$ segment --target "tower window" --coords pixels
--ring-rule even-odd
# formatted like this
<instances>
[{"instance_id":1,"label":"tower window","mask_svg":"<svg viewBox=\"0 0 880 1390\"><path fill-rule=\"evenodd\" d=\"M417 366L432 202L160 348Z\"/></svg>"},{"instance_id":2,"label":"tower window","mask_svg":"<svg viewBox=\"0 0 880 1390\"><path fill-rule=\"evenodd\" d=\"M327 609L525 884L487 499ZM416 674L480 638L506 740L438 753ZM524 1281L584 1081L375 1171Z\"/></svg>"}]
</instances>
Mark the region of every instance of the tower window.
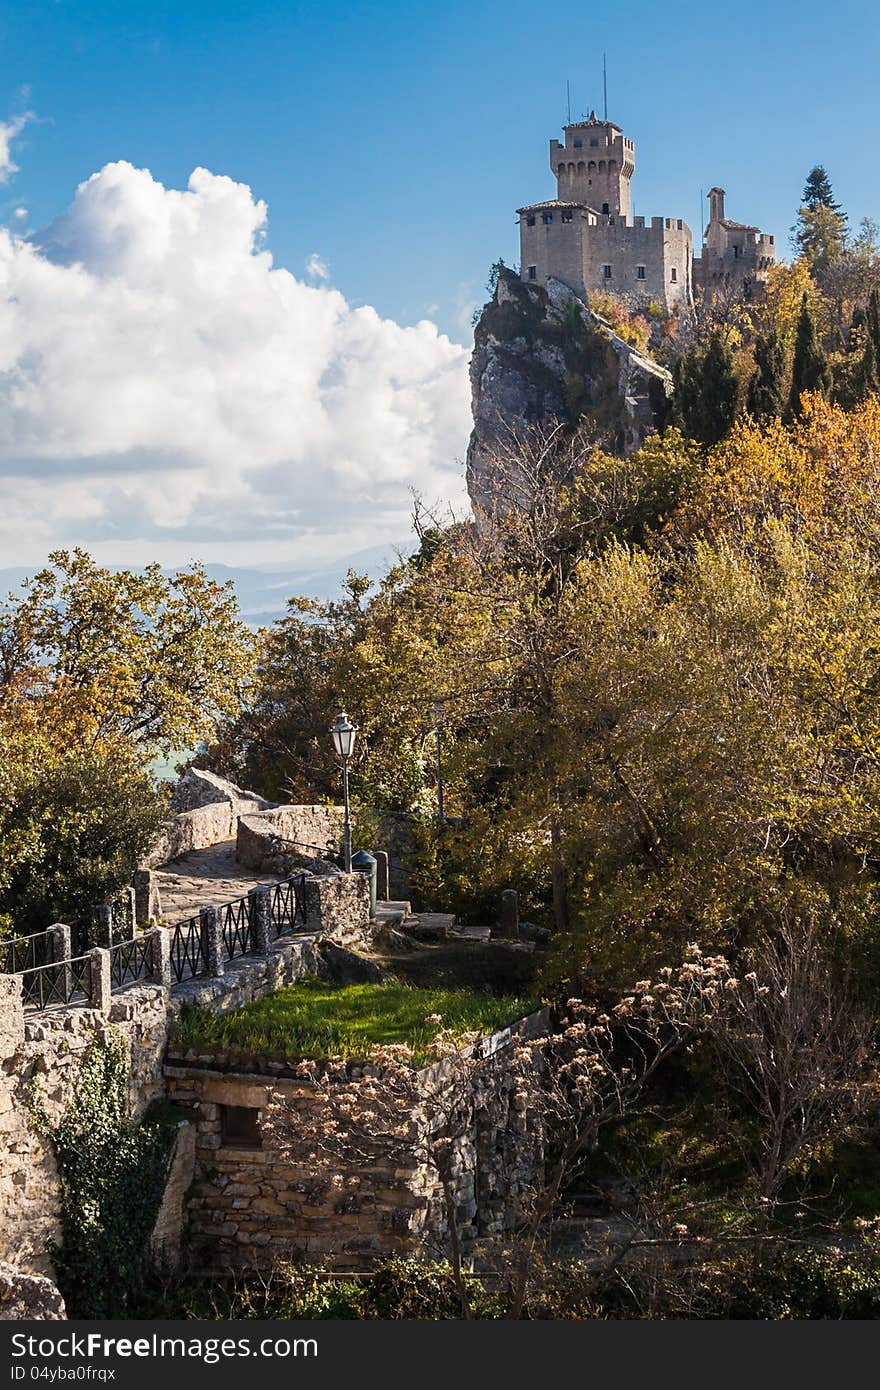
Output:
<instances>
[{"instance_id":1,"label":"tower window","mask_svg":"<svg viewBox=\"0 0 880 1390\"><path fill-rule=\"evenodd\" d=\"M676 267L671 267L671 282L677 282L677 271Z\"/></svg>"},{"instance_id":2,"label":"tower window","mask_svg":"<svg viewBox=\"0 0 880 1390\"><path fill-rule=\"evenodd\" d=\"M535 214L528 214L527 217L527 226L534 226L536 222Z\"/></svg>"},{"instance_id":3,"label":"tower window","mask_svg":"<svg viewBox=\"0 0 880 1390\"><path fill-rule=\"evenodd\" d=\"M542 214L542 219L544 224L547 225L551 224L553 220L553 216L551 212L546 212Z\"/></svg>"},{"instance_id":4,"label":"tower window","mask_svg":"<svg viewBox=\"0 0 880 1390\"><path fill-rule=\"evenodd\" d=\"M608 202L604 202L602 205L602 214L609 214L610 210L610 206Z\"/></svg>"},{"instance_id":5,"label":"tower window","mask_svg":"<svg viewBox=\"0 0 880 1390\"><path fill-rule=\"evenodd\" d=\"M741 254L741 249L739 245L734 245L733 248L734 258L739 258Z\"/></svg>"},{"instance_id":6,"label":"tower window","mask_svg":"<svg viewBox=\"0 0 880 1390\"><path fill-rule=\"evenodd\" d=\"M574 148L578 148L578 149L582 147L582 141L580 138L576 138L573 143L574 143Z\"/></svg>"},{"instance_id":7,"label":"tower window","mask_svg":"<svg viewBox=\"0 0 880 1390\"><path fill-rule=\"evenodd\" d=\"M573 215L570 210L566 210L561 213L561 221L564 223L571 223Z\"/></svg>"},{"instance_id":8,"label":"tower window","mask_svg":"<svg viewBox=\"0 0 880 1390\"><path fill-rule=\"evenodd\" d=\"M599 141L597 137L591 137L590 142L590 147L598 147Z\"/></svg>"},{"instance_id":9,"label":"tower window","mask_svg":"<svg viewBox=\"0 0 880 1390\"><path fill-rule=\"evenodd\" d=\"M607 280L612 279L612 266L609 264L605 264L603 267L603 277Z\"/></svg>"},{"instance_id":10,"label":"tower window","mask_svg":"<svg viewBox=\"0 0 880 1390\"><path fill-rule=\"evenodd\" d=\"M646 277L646 267L643 265L638 265L636 269L636 276L638 280L644 281Z\"/></svg>"},{"instance_id":11,"label":"tower window","mask_svg":"<svg viewBox=\"0 0 880 1390\"><path fill-rule=\"evenodd\" d=\"M530 281L535 281L537 277L537 271L535 265L528 266L528 277Z\"/></svg>"}]
</instances>

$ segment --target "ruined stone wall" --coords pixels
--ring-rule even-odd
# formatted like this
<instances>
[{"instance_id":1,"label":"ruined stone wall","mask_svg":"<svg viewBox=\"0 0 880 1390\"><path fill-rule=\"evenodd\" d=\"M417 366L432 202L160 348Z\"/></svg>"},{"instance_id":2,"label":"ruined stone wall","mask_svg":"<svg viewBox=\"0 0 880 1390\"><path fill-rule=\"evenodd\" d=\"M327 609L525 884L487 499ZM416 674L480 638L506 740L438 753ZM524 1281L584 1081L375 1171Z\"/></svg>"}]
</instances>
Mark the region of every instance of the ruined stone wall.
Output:
<instances>
[{"instance_id":1,"label":"ruined stone wall","mask_svg":"<svg viewBox=\"0 0 880 1390\"><path fill-rule=\"evenodd\" d=\"M263 1111L279 1095L298 1113L320 1114L324 1107L319 1090L291 1074L282 1062L266 1061L263 1073L230 1054L169 1053L166 1074L169 1096L193 1109L196 1129L196 1177L187 1202L187 1245L194 1269L239 1271L271 1267L275 1261L302 1255L315 1262L327 1260L337 1269L360 1269L393 1253L444 1251L447 1235L445 1207L437 1173L415 1157L366 1165L341 1162L334 1171L317 1170L306 1145L296 1153L296 1128L291 1129L292 1153L265 1134L260 1147L223 1143L223 1106ZM541 1031L546 1023L541 1013L484 1041L486 1060L473 1090L467 1116L454 1140L453 1182L459 1227L464 1241L500 1233L515 1221L518 1204L534 1182L542 1157L539 1116L525 1114L504 1055L515 1037ZM421 1076L432 1081L439 1069L429 1068ZM362 1071L354 1065L348 1074L356 1080Z\"/></svg>"}]
</instances>

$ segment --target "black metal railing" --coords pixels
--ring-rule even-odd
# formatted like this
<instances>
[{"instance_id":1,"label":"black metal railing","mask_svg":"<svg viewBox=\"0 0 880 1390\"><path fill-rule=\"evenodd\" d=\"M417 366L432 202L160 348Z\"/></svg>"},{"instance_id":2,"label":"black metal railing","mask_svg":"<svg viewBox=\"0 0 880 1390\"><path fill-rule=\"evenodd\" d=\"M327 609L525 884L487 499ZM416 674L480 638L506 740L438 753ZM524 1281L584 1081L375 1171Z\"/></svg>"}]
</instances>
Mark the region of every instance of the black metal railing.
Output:
<instances>
[{"instance_id":1,"label":"black metal railing","mask_svg":"<svg viewBox=\"0 0 880 1390\"><path fill-rule=\"evenodd\" d=\"M199 919L195 917L179 923L172 928L170 943L170 961L172 978L178 983L191 978L206 975L208 971L208 964Z\"/></svg>"},{"instance_id":2,"label":"black metal railing","mask_svg":"<svg viewBox=\"0 0 880 1390\"><path fill-rule=\"evenodd\" d=\"M91 997L91 969L89 956L81 956L67 961L42 965L21 972L23 1004L28 1008L43 1010L55 1005L64 1005L89 1002Z\"/></svg>"},{"instance_id":3,"label":"black metal railing","mask_svg":"<svg viewBox=\"0 0 880 1390\"><path fill-rule=\"evenodd\" d=\"M218 913L224 945L225 959L231 960L238 956L249 954L255 949L251 918L251 901L247 896L226 904L218 908Z\"/></svg>"},{"instance_id":4,"label":"black metal railing","mask_svg":"<svg viewBox=\"0 0 880 1390\"><path fill-rule=\"evenodd\" d=\"M22 937L0 942L0 973L19 973L26 970L38 968L51 962L51 944L49 930Z\"/></svg>"},{"instance_id":5,"label":"black metal railing","mask_svg":"<svg viewBox=\"0 0 880 1390\"><path fill-rule=\"evenodd\" d=\"M275 884L270 891L271 917L273 934L276 938L287 932L295 931L297 923L306 924L306 873Z\"/></svg>"},{"instance_id":6,"label":"black metal railing","mask_svg":"<svg viewBox=\"0 0 880 1390\"><path fill-rule=\"evenodd\" d=\"M110 961L111 989L119 989L129 983L148 978L151 964L150 953L150 939L146 937L137 937L118 943L110 948Z\"/></svg>"}]
</instances>

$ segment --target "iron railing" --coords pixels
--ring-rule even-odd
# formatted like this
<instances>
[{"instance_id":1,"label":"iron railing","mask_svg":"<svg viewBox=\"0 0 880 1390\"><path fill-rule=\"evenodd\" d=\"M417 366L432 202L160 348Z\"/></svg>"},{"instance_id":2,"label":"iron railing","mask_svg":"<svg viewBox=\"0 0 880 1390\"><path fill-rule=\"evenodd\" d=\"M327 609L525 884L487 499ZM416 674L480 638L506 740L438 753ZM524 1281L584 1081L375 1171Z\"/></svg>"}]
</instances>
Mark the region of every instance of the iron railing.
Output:
<instances>
[{"instance_id":1,"label":"iron railing","mask_svg":"<svg viewBox=\"0 0 880 1390\"><path fill-rule=\"evenodd\" d=\"M172 928L170 943L170 960L172 977L177 984L184 980L208 974L208 963L199 918L195 917L179 923Z\"/></svg>"},{"instance_id":2,"label":"iron railing","mask_svg":"<svg viewBox=\"0 0 880 1390\"><path fill-rule=\"evenodd\" d=\"M89 956L81 956L67 961L42 965L21 972L23 1004L28 1008L43 1010L55 1005L67 1005L73 1003L88 1003L91 998L91 972Z\"/></svg>"},{"instance_id":3,"label":"iron railing","mask_svg":"<svg viewBox=\"0 0 880 1390\"><path fill-rule=\"evenodd\" d=\"M251 899L244 897L221 906L218 910L226 959L231 960L238 956L249 954L254 950L253 932L251 918Z\"/></svg>"},{"instance_id":4,"label":"iron railing","mask_svg":"<svg viewBox=\"0 0 880 1390\"><path fill-rule=\"evenodd\" d=\"M110 948L110 961L111 989L120 989L127 984L148 978L151 966L149 937L134 938L118 943Z\"/></svg>"},{"instance_id":5,"label":"iron railing","mask_svg":"<svg viewBox=\"0 0 880 1390\"><path fill-rule=\"evenodd\" d=\"M298 922L306 924L306 873L275 884L270 891L271 915L273 933L276 938L287 932L294 931Z\"/></svg>"},{"instance_id":6,"label":"iron railing","mask_svg":"<svg viewBox=\"0 0 880 1390\"><path fill-rule=\"evenodd\" d=\"M19 973L26 970L38 968L50 962L51 944L49 930L22 937L0 942L0 973Z\"/></svg>"}]
</instances>

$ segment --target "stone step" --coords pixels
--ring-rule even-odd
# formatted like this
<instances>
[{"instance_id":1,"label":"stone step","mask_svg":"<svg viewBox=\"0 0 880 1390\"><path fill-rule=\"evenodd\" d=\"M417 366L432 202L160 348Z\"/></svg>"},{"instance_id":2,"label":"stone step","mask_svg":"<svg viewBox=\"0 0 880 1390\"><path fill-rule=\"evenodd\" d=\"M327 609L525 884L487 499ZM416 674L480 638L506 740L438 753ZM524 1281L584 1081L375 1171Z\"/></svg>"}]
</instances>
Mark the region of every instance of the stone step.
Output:
<instances>
[{"instance_id":1,"label":"stone step","mask_svg":"<svg viewBox=\"0 0 880 1390\"><path fill-rule=\"evenodd\" d=\"M418 939L427 940L442 940L448 937L454 927L456 918L454 914L432 912L422 912L417 915L409 918L403 923L403 929L413 935Z\"/></svg>"},{"instance_id":2,"label":"stone step","mask_svg":"<svg viewBox=\"0 0 880 1390\"><path fill-rule=\"evenodd\" d=\"M491 930L490 926L472 925L470 926L459 926L455 927L452 933L453 937L480 942L489 942L491 935Z\"/></svg>"},{"instance_id":3,"label":"stone step","mask_svg":"<svg viewBox=\"0 0 880 1390\"><path fill-rule=\"evenodd\" d=\"M394 928L399 927L411 917L411 904L407 901L390 901L381 901L377 903L375 916L373 920L380 925Z\"/></svg>"}]
</instances>

